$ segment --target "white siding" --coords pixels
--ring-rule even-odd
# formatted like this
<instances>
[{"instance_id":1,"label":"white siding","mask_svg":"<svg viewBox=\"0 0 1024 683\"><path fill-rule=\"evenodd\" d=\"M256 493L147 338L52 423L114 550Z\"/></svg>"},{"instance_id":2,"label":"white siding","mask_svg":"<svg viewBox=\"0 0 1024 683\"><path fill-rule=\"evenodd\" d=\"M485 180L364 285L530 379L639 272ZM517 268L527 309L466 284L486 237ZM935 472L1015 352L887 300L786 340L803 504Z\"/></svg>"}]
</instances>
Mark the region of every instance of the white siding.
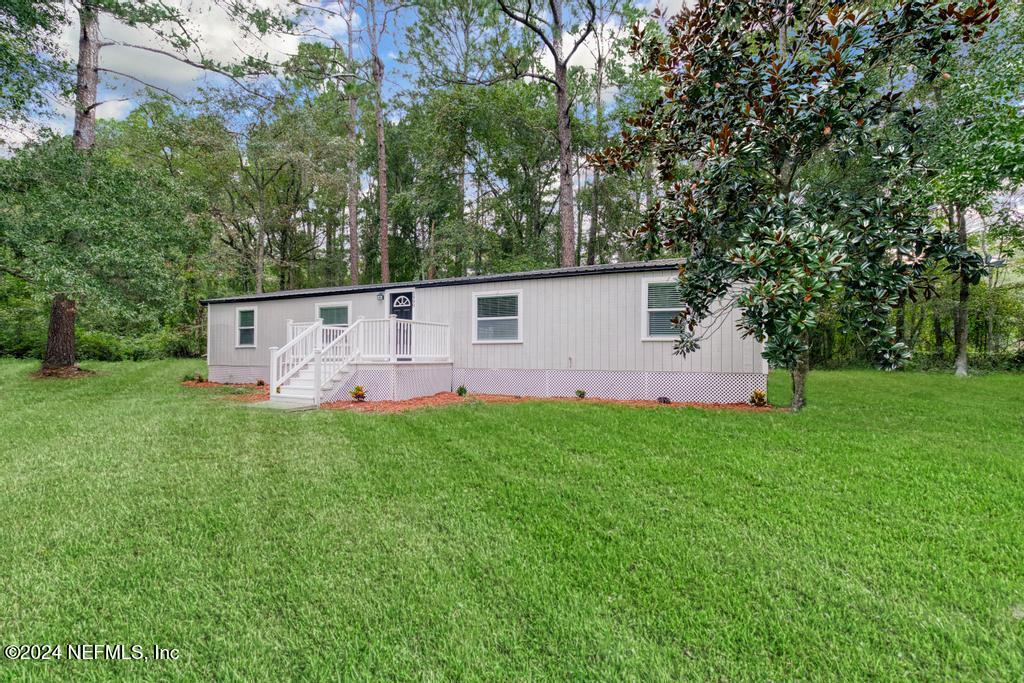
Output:
<instances>
[{"instance_id":1,"label":"white siding","mask_svg":"<svg viewBox=\"0 0 1024 683\"><path fill-rule=\"evenodd\" d=\"M453 357L455 368L475 368L682 371L693 372L764 373L768 370L760 354L760 345L748 338L744 340L735 327L739 312L733 310L696 353L686 357L673 354L671 340L643 341L644 315L642 293L645 279L665 276L665 270L578 275L567 277L419 288L414 291L414 318L451 324ZM315 304L342 299L353 302L349 319L385 317L386 303L378 300L376 291L257 302L210 304L210 365L268 366L270 346L281 346L285 341L285 320L308 321L314 318ZM521 291L521 343L473 344L473 293ZM258 310L257 349L235 349L235 308L254 305Z\"/></svg>"}]
</instances>

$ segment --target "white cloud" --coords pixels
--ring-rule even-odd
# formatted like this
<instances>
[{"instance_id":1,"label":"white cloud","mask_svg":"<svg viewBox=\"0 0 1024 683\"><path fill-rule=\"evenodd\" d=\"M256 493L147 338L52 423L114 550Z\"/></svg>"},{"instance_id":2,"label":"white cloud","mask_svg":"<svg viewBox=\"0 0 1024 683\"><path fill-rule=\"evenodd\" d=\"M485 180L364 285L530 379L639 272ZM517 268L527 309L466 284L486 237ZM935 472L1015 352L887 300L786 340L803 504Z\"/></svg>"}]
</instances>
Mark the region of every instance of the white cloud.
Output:
<instances>
[{"instance_id":1,"label":"white cloud","mask_svg":"<svg viewBox=\"0 0 1024 683\"><path fill-rule=\"evenodd\" d=\"M100 54L100 67L131 76L127 78L107 72L100 73L100 99L109 101L99 106L97 114L100 118L122 118L130 112L146 83L165 89L179 96L188 96L200 82L216 83L224 78L153 51L116 45L102 47ZM239 26L212 0L171 0L173 4L185 11L189 19L187 28L201 46L201 50L192 51L186 57L198 63L203 57L225 63L239 61L247 56L266 57L273 61L281 61L298 49L299 37L290 35L278 35L258 38L249 34ZM144 27L130 27L101 14L100 31L103 40L118 43L127 43L174 53L151 29ZM73 119L73 107L62 105L56 108L54 119L34 121L34 129L49 128L69 132ZM76 59L79 27L77 17L73 17L62 33L62 45L72 60ZM288 10L288 0L257 0L262 7Z\"/></svg>"},{"instance_id":2,"label":"white cloud","mask_svg":"<svg viewBox=\"0 0 1024 683\"><path fill-rule=\"evenodd\" d=\"M660 7L664 12L663 16L669 17L678 13L684 5L692 7L696 4L694 0L653 0L646 4L647 11L653 11L656 7Z\"/></svg>"},{"instance_id":3,"label":"white cloud","mask_svg":"<svg viewBox=\"0 0 1024 683\"><path fill-rule=\"evenodd\" d=\"M124 99L110 100L101 103L96 109L96 114L98 119L109 119L120 120L125 118L132 111L134 104L130 100Z\"/></svg>"},{"instance_id":4,"label":"white cloud","mask_svg":"<svg viewBox=\"0 0 1024 683\"><path fill-rule=\"evenodd\" d=\"M574 54L570 62L570 67L580 67L591 74L596 71L598 50L598 35L596 31L591 33ZM616 37L627 31L628 27L622 25L620 21L614 20L604 25L601 36L606 61L611 47ZM547 72L552 72L554 68L554 60L549 50L542 44L539 54L542 63ZM602 100L607 103L613 100L618 89L607 85L602 93ZM579 33L574 34L566 33L563 43L568 50L577 40ZM627 54L626 60L631 59Z\"/></svg>"},{"instance_id":5,"label":"white cloud","mask_svg":"<svg viewBox=\"0 0 1024 683\"><path fill-rule=\"evenodd\" d=\"M334 42L340 45L346 44L347 38L348 24L344 15L340 14L338 7L330 6L328 11L320 12L313 16L313 25L308 34L309 38L327 43ZM352 24L353 33L360 31L362 26L361 14L353 13Z\"/></svg>"}]
</instances>

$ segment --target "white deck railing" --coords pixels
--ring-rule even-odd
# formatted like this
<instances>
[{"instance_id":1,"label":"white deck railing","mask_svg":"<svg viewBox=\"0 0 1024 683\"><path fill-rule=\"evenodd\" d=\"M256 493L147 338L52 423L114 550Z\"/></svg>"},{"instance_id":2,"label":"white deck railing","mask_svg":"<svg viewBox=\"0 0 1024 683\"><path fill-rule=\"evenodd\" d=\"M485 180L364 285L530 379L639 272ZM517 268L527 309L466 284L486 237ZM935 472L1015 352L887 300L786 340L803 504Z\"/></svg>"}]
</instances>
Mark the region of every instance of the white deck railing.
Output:
<instances>
[{"instance_id":1,"label":"white deck railing","mask_svg":"<svg viewBox=\"0 0 1024 683\"><path fill-rule=\"evenodd\" d=\"M360 327L358 341L360 349L360 360L367 362L399 362L403 361L422 362L448 362L451 357L451 345L450 328L447 324L421 321L399 319L393 316L385 319L361 319L358 323Z\"/></svg>"},{"instance_id":2,"label":"white deck railing","mask_svg":"<svg viewBox=\"0 0 1024 683\"><path fill-rule=\"evenodd\" d=\"M286 320L287 338L288 342L311 327L318 326L321 330L321 341L324 346L330 343L348 327L347 325L333 325L323 324L321 319L310 322L295 322L291 320Z\"/></svg>"},{"instance_id":3,"label":"white deck railing","mask_svg":"<svg viewBox=\"0 0 1024 683\"><path fill-rule=\"evenodd\" d=\"M311 361L316 350L321 347L319 335L322 324L319 320L306 326L299 331L281 348L270 347L271 356L270 371L271 376L270 389L271 396L275 395L283 384ZM292 334L292 322L288 321L289 334Z\"/></svg>"},{"instance_id":4,"label":"white deck railing","mask_svg":"<svg viewBox=\"0 0 1024 683\"><path fill-rule=\"evenodd\" d=\"M359 319L351 325L324 325L321 320L305 323L286 322L288 343L279 348L271 347L271 396L276 395L280 387L305 366L312 364L314 371L315 402L319 404L321 391L349 364L357 361L374 363L421 362L448 362L451 358L451 341L450 328L447 324L401 319L392 316L384 319Z\"/></svg>"}]
</instances>

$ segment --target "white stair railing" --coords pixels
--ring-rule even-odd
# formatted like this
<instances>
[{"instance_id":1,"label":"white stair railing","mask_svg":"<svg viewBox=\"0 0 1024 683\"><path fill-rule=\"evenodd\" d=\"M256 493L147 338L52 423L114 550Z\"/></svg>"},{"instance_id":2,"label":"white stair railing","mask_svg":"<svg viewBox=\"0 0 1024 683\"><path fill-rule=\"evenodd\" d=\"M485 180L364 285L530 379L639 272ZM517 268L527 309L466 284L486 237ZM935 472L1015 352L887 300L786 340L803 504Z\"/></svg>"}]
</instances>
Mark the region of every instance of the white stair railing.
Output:
<instances>
[{"instance_id":1,"label":"white stair railing","mask_svg":"<svg viewBox=\"0 0 1024 683\"><path fill-rule=\"evenodd\" d=\"M307 325L282 347L270 347L271 359L270 367L271 373L270 391L272 396L278 393L283 384L312 360L316 350L320 345L320 329L323 321L318 320Z\"/></svg>"},{"instance_id":2,"label":"white stair railing","mask_svg":"<svg viewBox=\"0 0 1024 683\"><path fill-rule=\"evenodd\" d=\"M451 360L451 340L450 325L439 323L399 319L392 317L379 319L359 319L351 325L324 325L321 319L308 323L287 322L287 334L292 337L282 348L271 347L271 396L277 395L288 380L305 367L310 366L313 371L314 400L319 406L323 390L350 364L357 360L369 362L447 362Z\"/></svg>"},{"instance_id":3,"label":"white stair railing","mask_svg":"<svg viewBox=\"0 0 1024 683\"><path fill-rule=\"evenodd\" d=\"M323 389L330 384L338 373L342 371L352 362L359 357L360 351L358 341L361 319L338 333L330 343L321 349L316 349L313 356L314 370L314 400L316 405L320 406Z\"/></svg>"}]
</instances>

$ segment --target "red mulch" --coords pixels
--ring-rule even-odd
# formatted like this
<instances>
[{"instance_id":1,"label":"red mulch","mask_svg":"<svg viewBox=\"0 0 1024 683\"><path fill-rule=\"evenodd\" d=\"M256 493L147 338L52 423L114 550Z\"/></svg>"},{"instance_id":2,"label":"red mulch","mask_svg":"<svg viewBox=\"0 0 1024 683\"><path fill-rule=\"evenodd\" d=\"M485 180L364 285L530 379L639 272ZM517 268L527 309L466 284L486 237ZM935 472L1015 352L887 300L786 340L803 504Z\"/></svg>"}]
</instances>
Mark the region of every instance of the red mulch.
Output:
<instances>
[{"instance_id":1,"label":"red mulch","mask_svg":"<svg viewBox=\"0 0 1024 683\"><path fill-rule=\"evenodd\" d=\"M353 400L339 401L321 404L321 408L332 410L347 410L365 413L396 413L428 407L441 407L475 401L489 403L562 402L573 402L604 405L614 405L653 408L671 408L690 407L713 410L728 410L744 412L768 412L779 409L770 407L756 407L743 403L675 403L665 404L648 400L619 400L590 398L580 399L555 397L551 398L474 394L463 398L453 392L440 392L434 395L399 401L374 401L358 402ZM245 393L230 394L218 397L227 400L242 402L257 402L269 400L269 389L268 385L246 384L230 384L205 381L201 382L191 380L182 382L182 386L204 389L229 387L251 389Z\"/></svg>"},{"instance_id":2,"label":"red mulch","mask_svg":"<svg viewBox=\"0 0 1024 683\"><path fill-rule=\"evenodd\" d=\"M229 387L234 388L249 389L252 390L244 393L227 394L223 396L217 397L226 400L244 402L257 402L269 400L269 386L265 385L249 384L236 384L189 380L182 382L182 385L191 388L199 388L204 389Z\"/></svg>"},{"instance_id":3,"label":"red mulch","mask_svg":"<svg viewBox=\"0 0 1024 683\"><path fill-rule=\"evenodd\" d=\"M715 410L731 410L749 412L767 412L774 409L770 407L755 407L748 404L681 403L662 404L656 401L620 400L589 398L582 399L566 398L547 398L501 395L471 395L463 398L452 392L441 392L434 395L401 401L376 401L372 402L340 401L322 404L320 408L375 413L394 413L428 407L440 407L474 401L489 403L558 402L574 402L605 405L620 405L651 408L668 408L691 407Z\"/></svg>"},{"instance_id":4,"label":"red mulch","mask_svg":"<svg viewBox=\"0 0 1024 683\"><path fill-rule=\"evenodd\" d=\"M44 367L35 372L31 373L30 377L37 379L76 379L91 376L95 374L93 371L84 369L76 365L72 366L55 368L51 367L50 368Z\"/></svg>"}]
</instances>

